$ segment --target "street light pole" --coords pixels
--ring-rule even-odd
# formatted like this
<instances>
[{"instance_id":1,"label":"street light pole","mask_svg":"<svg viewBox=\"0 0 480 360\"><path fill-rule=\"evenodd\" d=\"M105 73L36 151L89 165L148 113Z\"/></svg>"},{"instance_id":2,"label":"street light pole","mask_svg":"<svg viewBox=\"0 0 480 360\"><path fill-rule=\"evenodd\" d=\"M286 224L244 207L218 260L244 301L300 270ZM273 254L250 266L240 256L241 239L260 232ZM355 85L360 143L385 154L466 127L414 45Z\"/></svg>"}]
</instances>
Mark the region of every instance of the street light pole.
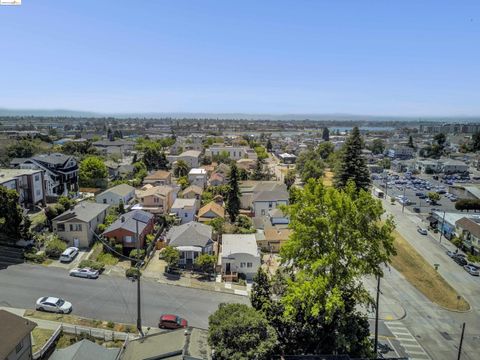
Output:
<instances>
[{"instance_id":1,"label":"street light pole","mask_svg":"<svg viewBox=\"0 0 480 360\"><path fill-rule=\"evenodd\" d=\"M137 251L136 258L136 266L138 271L137 278L137 328L142 337L144 336L142 329L141 310L141 296L140 277L141 279L140 272L140 262L139 260L140 244L138 228L138 221L139 220L135 219L136 223L136 247Z\"/></svg>"},{"instance_id":2,"label":"street light pole","mask_svg":"<svg viewBox=\"0 0 480 360\"><path fill-rule=\"evenodd\" d=\"M375 326L375 330L374 345L374 349L375 357L378 353L378 330L379 310L379 305L380 285L380 275L378 275L377 278L377 284L376 303L376 307Z\"/></svg>"},{"instance_id":3,"label":"street light pole","mask_svg":"<svg viewBox=\"0 0 480 360\"><path fill-rule=\"evenodd\" d=\"M462 347L463 343L465 327L465 321L462 326L462 330L460 342L459 347L457 360L460 360L461 358Z\"/></svg>"}]
</instances>

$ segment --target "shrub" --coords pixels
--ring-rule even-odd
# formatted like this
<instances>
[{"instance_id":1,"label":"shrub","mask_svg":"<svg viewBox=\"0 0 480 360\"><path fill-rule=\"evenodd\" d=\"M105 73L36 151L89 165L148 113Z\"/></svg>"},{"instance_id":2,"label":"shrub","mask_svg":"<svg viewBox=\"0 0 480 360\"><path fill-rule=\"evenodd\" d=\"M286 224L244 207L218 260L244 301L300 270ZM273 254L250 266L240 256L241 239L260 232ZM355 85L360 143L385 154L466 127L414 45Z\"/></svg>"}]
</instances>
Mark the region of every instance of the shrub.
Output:
<instances>
[{"instance_id":1,"label":"shrub","mask_svg":"<svg viewBox=\"0 0 480 360\"><path fill-rule=\"evenodd\" d=\"M143 249L134 249L130 251L129 257L135 259L137 259L137 255L139 259L143 259L145 256L145 250Z\"/></svg>"},{"instance_id":2,"label":"shrub","mask_svg":"<svg viewBox=\"0 0 480 360\"><path fill-rule=\"evenodd\" d=\"M123 245L121 244L114 244L114 246L113 247L116 253L123 254Z\"/></svg>"},{"instance_id":3,"label":"shrub","mask_svg":"<svg viewBox=\"0 0 480 360\"><path fill-rule=\"evenodd\" d=\"M111 321L108 321L107 326L108 328L113 329L115 325L115 323Z\"/></svg>"},{"instance_id":4,"label":"shrub","mask_svg":"<svg viewBox=\"0 0 480 360\"><path fill-rule=\"evenodd\" d=\"M62 253L66 250L67 246L66 243L61 240L57 237L54 237L50 240L49 240L46 246L46 255L50 258L58 259Z\"/></svg>"},{"instance_id":5,"label":"shrub","mask_svg":"<svg viewBox=\"0 0 480 360\"><path fill-rule=\"evenodd\" d=\"M139 269L132 267L126 270L126 277L131 278L137 278L142 275Z\"/></svg>"},{"instance_id":6,"label":"shrub","mask_svg":"<svg viewBox=\"0 0 480 360\"><path fill-rule=\"evenodd\" d=\"M106 265L116 265L118 262L118 258L113 255L109 253L105 253L101 252L97 257L96 260L105 264Z\"/></svg>"},{"instance_id":7,"label":"shrub","mask_svg":"<svg viewBox=\"0 0 480 360\"><path fill-rule=\"evenodd\" d=\"M25 253L24 256L27 261L32 261L32 262L41 264L42 263L46 260L46 256L44 252L41 252L37 254L35 253Z\"/></svg>"},{"instance_id":8,"label":"shrub","mask_svg":"<svg viewBox=\"0 0 480 360\"><path fill-rule=\"evenodd\" d=\"M175 266L178 264L180 257L180 252L175 248L170 246L166 246L160 254L161 258L163 258L167 263L169 267Z\"/></svg>"},{"instance_id":9,"label":"shrub","mask_svg":"<svg viewBox=\"0 0 480 360\"><path fill-rule=\"evenodd\" d=\"M103 262L90 260L82 260L79 265L80 268L82 268L86 267L94 269L94 270L103 271L105 267L105 265Z\"/></svg>"},{"instance_id":10,"label":"shrub","mask_svg":"<svg viewBox=\"0 0 480 360\"><path fill-rule=\"evenodd\" d=\"M239 282L241 280L245 281L246 279L246 274L242 273L238 273Z\"/></svg>"}]
</instances>

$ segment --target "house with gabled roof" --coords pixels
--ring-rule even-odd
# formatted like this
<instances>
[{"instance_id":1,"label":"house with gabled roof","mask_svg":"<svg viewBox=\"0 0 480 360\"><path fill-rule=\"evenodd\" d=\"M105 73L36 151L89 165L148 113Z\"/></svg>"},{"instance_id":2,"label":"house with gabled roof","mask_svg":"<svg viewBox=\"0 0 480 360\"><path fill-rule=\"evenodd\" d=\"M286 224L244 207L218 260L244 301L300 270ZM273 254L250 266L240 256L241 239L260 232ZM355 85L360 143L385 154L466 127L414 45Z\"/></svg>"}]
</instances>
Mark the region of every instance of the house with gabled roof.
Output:
<instances>
[{"instance_id":1,"label":"house with gabled roof","mask_svg":"<svg viewBox=\"0 0 480 360\"><path fill-rule=\"evenodd\" d=\"M145 238L147 235L152 233L154 229L154 215L145 211L139 210L134 210L121 215L120 215L118 219L106 228L102 235L106 238L110 239L114 239L116 243L122 244L124 248L130 248L132 249L136 247L136 237L138 233L139 246L144 247Z\"/></svg>"},{"instance_id":2,"label":"house with gabled roof","mask_svg":"<svg viewBox=\"0 0 480 360\"><path fill-rule=\"evenodd\" d=\"M173 247L180 251L180 265L189 265L194 263L195 258L202 254L213 254L214 249L213 232L213 228L208 225L192 221L178 226L173 226L167 233L166 237L168 245Z\"/></svg>"},{"instance_id":3,"label":"house with gabled roof","mask_svg":"<svg viewBox=\"0 0 480 360\"><path fill-rule=\"evenodd\" d=\"M108 189L101 193L96 196L96 202L105 204L114 205L118 206L121 202L125 205L129 203L130 201L134 199L135 195L135 188L127 184L120 184Z\"/></svg>"},{"instance_id":4,"label":"house with gabled roof","mask_svg":"<svg viewBox=\"0 0 480 360\"><path fill-rule=\"evenodd\" d=\"M99 224L103 223L110 205L106 204L102 204L86 201L82 201L73 208L63 213L52 220L53 232L57 234L60 238L68 242L69 246L73 246L81 248L88 248L93 243L95 230Z\"/></svg>"},{"instance_id":5,"label":"house with gabled roof","mask_svg":"<svg viewBox=\"0 0 480 360\"><path fill-rule=\"evenodd\" d=\"M146 176L143 181L143 184L151 184L155 186L166 185L170 185L171 183L171 176L172 178L171 172L164 170L158 170Z\"/></svg>"},{"instance_id":6,"label":"house with gabled roof","mask_svg":"<svg viewBox=\"0 0 480 360\"><path fill-rule=\"evenodd\" d=\"M225 216L225 211L224 207L220 205L213 201L200 208L197 215L197 221L203 223L210 221L216 218L222 218L222 220Z\"/></svg>"},{"instance_id":7,"label":"house with gabled roof","mask_svg":"<svg viewBox=\"0 0 480 360\"><path fill-rule=\"evenodd\" d=\"M188 199L195 199L200 200L204 190L203 189L202 187L195 185L190 185L182 191L182 197Z\"/></svg>"}]
</instances>

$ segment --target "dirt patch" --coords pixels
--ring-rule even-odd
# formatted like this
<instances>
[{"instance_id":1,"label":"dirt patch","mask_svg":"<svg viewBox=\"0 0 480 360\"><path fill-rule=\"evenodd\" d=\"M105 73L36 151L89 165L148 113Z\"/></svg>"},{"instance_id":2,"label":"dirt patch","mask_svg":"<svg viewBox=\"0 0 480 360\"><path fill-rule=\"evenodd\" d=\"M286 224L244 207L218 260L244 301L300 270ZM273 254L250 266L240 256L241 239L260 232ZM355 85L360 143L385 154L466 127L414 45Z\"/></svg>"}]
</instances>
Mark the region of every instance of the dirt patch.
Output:
<instances>
[{"instance_id":1,"label":"dirt patch","mask_svg":"<svg viewBox=\"0 0 480 360\"><path fill-rule=\"evenodd\" d=\"M46 329L42 329L37 327L32 332L33 341L34 345L32 347L32 352L34 353L38 351L43 347L53 334L53 330Z\"/></svg>"},{"instance_id":2,"label":"dirt patch","mask_svg":"<svg viewBox=\"0 0 480 360\"><path fill-rule=\"evenodd\" d=\"M397 255L392 258L392 266L400 272L411 284L431 301L447 309L461 311L466 311L470 309L469 303L455 291L455 289L447 283L445 279L434 269L433 265L428 263L397 231L394 231L395 243L395 247L397 251Z\"/></svg>"}]
</instances>

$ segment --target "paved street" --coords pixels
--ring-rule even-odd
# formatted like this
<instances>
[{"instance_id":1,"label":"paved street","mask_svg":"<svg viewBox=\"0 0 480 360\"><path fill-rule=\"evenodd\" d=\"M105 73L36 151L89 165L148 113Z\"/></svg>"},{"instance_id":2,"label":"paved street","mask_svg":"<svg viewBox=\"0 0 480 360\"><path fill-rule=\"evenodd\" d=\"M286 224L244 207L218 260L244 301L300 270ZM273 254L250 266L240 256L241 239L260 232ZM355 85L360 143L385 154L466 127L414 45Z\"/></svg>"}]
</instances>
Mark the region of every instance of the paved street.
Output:
<instances>
[{"instance_id":1,"label":"paved street","mask_svg":"<svg viewBox=\"0 0 480 360\"><path fill-rule=\"evenodd\" d=\"M63 297L73 303L73 314L86 317L136 324L136 283L122 277L110 276L102 276L97 280L91 280L69 277L65 269L54 268L24 264L13 266L0 270L0 306L6 306L20 308L34 308L36 298L47 295ZM187 319L192 326L204 328L208 327L208 316L215 311L220 303L225 302L249 303L247 297L160 284L150 280L143 280L142 285L142 311L143 325L150 326L157 326L160 313L174 313Z\"/></svg>"},{"instance_id":2,"label":"paved street","mask_svg":"<svg viewBox=\"0 0 480 360\"><path fill-rule=\"evenodd\" d=\"M440 265L439 272L458 292L468 300L472 308L471 312L461 313L445 310L433 304L405 280L402 275L394 269L387 271L381 287L385 297L398 301L404 308L406 312L406 317L396 324L400 330L393 332L394 338L407 345L404 349L409 353L412 358L427 358L422 354L416 354L424 350L431 359L439 360L456 358L460 336L462 323L466 321L466 329L462 359L478 359L478 353L480 346L480 279L469 275L445 254L445 245L452 246L443 240L443 245L439 243L438 238L420 235L416 230L417 224L421 224L421 220L408 210L402 216L400 204L390 205L388 200L382 202L388 212L394 215L398 230L425 258L432 266L436 263ZM422 350L413 346L408 347L408 339L417 341ZM374 280L370 279L369 287L373 290L375 286ZM414 337L408 337L407 331ZM394 326L391 330L395 330Z\"/></svg>"}]
</instances>

